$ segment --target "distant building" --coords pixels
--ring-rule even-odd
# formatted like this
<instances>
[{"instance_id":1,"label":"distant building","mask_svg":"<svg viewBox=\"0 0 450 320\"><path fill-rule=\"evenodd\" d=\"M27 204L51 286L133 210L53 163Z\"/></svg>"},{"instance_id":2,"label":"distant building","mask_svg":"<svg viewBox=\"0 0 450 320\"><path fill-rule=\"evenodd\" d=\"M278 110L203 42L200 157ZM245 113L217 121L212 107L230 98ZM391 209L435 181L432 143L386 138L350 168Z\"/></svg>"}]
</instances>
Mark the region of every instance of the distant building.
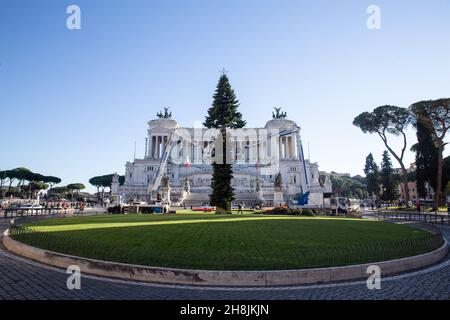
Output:
<instances>
[{"instance_id":1,"label":"distant building","mask_svg":"<svg viewBox=\"0 0 450 320\"><path fill-rule=\"evenodd\" d=\"M349 173L338 173L333 171L330 173L323 172L323 174L328 175L331 177L351 177L351 174Z\"/></svg>"},{"instance_id":2,"label":"distant building","mask_svg":"<svg viewBox=\"0 0 450 320\"><path fill-rule=\"evenodd\" d=\"M407 173L410 173L416 171L416 165L415 163L411 163L409 167L410 168L406 168ZM403 174L403 172L401 168L394 168L393 171L394 174L401 174L399 175Z\"/></svg>"},{"instance_id":3,"label":"distant building","mask_svg":"<svg viewBox=\"0 0 450 320\"><path fill-rule=\"evenodd\" d=\"M408 184L408 189L407 191L409 195L409 199L411 200L415 200L419 198L416 181L409 181ZM427 183L426 182L425 188L426 192L426 196L424 200L432 200L434 197L434 191L432 187ZM398 190L400 199L405 199L405 193L404 186L401 182L398 186ZM409 167L406 171L409 173L416 171L417 168L415 163L411 163ZM402 168L395 168L394 173L402 175L401 174L403 173L401 169ZM422 196L421 199L423 199Z\"/></svg>"}]
</instances>

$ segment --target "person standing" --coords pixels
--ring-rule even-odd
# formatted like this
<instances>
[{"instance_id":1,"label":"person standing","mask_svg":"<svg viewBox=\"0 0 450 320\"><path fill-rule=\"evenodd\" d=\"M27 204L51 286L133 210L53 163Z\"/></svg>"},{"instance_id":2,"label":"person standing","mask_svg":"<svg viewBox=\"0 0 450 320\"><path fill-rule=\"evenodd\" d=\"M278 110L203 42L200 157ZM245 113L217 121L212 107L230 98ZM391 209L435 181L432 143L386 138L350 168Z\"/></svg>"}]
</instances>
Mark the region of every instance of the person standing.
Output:
<instances>
[{"instance_id":1,"label":"person standing","mask_svg":"<svg viewBox=\"0 0 450 320\"><path fill-rule=\"evenodd\" d=\"M238 212L237 213L239 214L243 214L242 208L242 204L240 202L238 205Z\"/></svg>"}]
</instances>

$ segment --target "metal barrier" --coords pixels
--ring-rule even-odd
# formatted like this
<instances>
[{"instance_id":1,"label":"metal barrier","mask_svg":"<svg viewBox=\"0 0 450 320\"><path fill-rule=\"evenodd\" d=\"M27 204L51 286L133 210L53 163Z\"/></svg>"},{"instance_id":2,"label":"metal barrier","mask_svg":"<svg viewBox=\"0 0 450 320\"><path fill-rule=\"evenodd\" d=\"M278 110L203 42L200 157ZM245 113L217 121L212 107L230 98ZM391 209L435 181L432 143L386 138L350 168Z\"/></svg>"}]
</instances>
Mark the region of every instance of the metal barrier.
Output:
<instances>
[{"instance_id":1,"label":"metal barrier","mask_svg":"<svg viewBox=\"0 0 450 320\"><path fill-rule=\"evenodd\" d=\"M57 207L55 208L37 208L39 209L33 208L8 208L0 210L0 216L3 215L3 218L7 219L8 218L32 216L50 215L55 214L65 214L69 213L78 214L84 213L78 208L67 208Z\"/></svg>"},{"instance_id":2,"label":"metal barrier","mask_svg":"<svg viewBox=\"0 0 450 320\"><path fill-rule=\"evenodd\" d=\"M435 224L450 224L449 214L424 213L412 212L398 212L392 211L394 212L382 212L378 213L378 217L382 217L384 219L398 220L411 221L423 222Z\"/></svg>"}]
</instances>

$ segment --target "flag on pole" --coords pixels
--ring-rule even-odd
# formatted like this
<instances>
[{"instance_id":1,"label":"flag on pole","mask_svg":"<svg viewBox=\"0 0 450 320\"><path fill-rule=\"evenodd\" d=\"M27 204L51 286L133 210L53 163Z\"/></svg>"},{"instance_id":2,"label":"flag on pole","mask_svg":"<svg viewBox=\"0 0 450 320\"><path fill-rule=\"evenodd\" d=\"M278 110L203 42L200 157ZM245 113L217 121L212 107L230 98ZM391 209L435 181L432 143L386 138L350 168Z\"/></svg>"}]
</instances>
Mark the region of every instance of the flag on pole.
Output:
<instances>
[{"instance_id":1,"label":"flag on pole","mask_svg":"<svg viewBox=\"0 0 450 320\"><path fill-rule=\"evenodd\" d=\"M186 168L190 168L191 164L190 163L189 157L187 157L186 162Z\"/></svg>"}]
</instances>

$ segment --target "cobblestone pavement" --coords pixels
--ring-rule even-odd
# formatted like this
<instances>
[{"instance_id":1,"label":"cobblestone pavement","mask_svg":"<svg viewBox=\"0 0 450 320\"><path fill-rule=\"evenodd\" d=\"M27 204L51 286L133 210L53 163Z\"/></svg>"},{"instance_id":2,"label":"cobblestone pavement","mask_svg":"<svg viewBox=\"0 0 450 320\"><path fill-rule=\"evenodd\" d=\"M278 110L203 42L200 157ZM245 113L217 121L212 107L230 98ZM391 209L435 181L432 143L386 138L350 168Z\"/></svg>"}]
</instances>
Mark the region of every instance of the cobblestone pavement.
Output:
<instances>
[{"instance_id":1,"label":"cobblestone pavement","mask_svg":"<svg viewBox=\"0 0 450 320\"><path fill-rule=\"evenodd\" d=\"M402 275L382 279L380 290L368 290L364 281L336 284L297 287L263 288L252 289L244 288L198 288L178 286L169 286L120 281L89 276L82 276L80 290L68 290L66 286L67 275L64 270L50 267L18 257L7 252L0 246L0 299L114 299L153 299L162 300L175 299L184 300L190 299L209 300L236 300L281 299L285 300L300 299L342 300L353 299L367 299L371 300L388 299L450 299L450 262L449 258L435 266L422 270ZM450 240L450 230L447 226L441 228L446 238ZM3 220L0 224L1 233L7 228L7 222Z\"/></svg>"}]
</instances>

